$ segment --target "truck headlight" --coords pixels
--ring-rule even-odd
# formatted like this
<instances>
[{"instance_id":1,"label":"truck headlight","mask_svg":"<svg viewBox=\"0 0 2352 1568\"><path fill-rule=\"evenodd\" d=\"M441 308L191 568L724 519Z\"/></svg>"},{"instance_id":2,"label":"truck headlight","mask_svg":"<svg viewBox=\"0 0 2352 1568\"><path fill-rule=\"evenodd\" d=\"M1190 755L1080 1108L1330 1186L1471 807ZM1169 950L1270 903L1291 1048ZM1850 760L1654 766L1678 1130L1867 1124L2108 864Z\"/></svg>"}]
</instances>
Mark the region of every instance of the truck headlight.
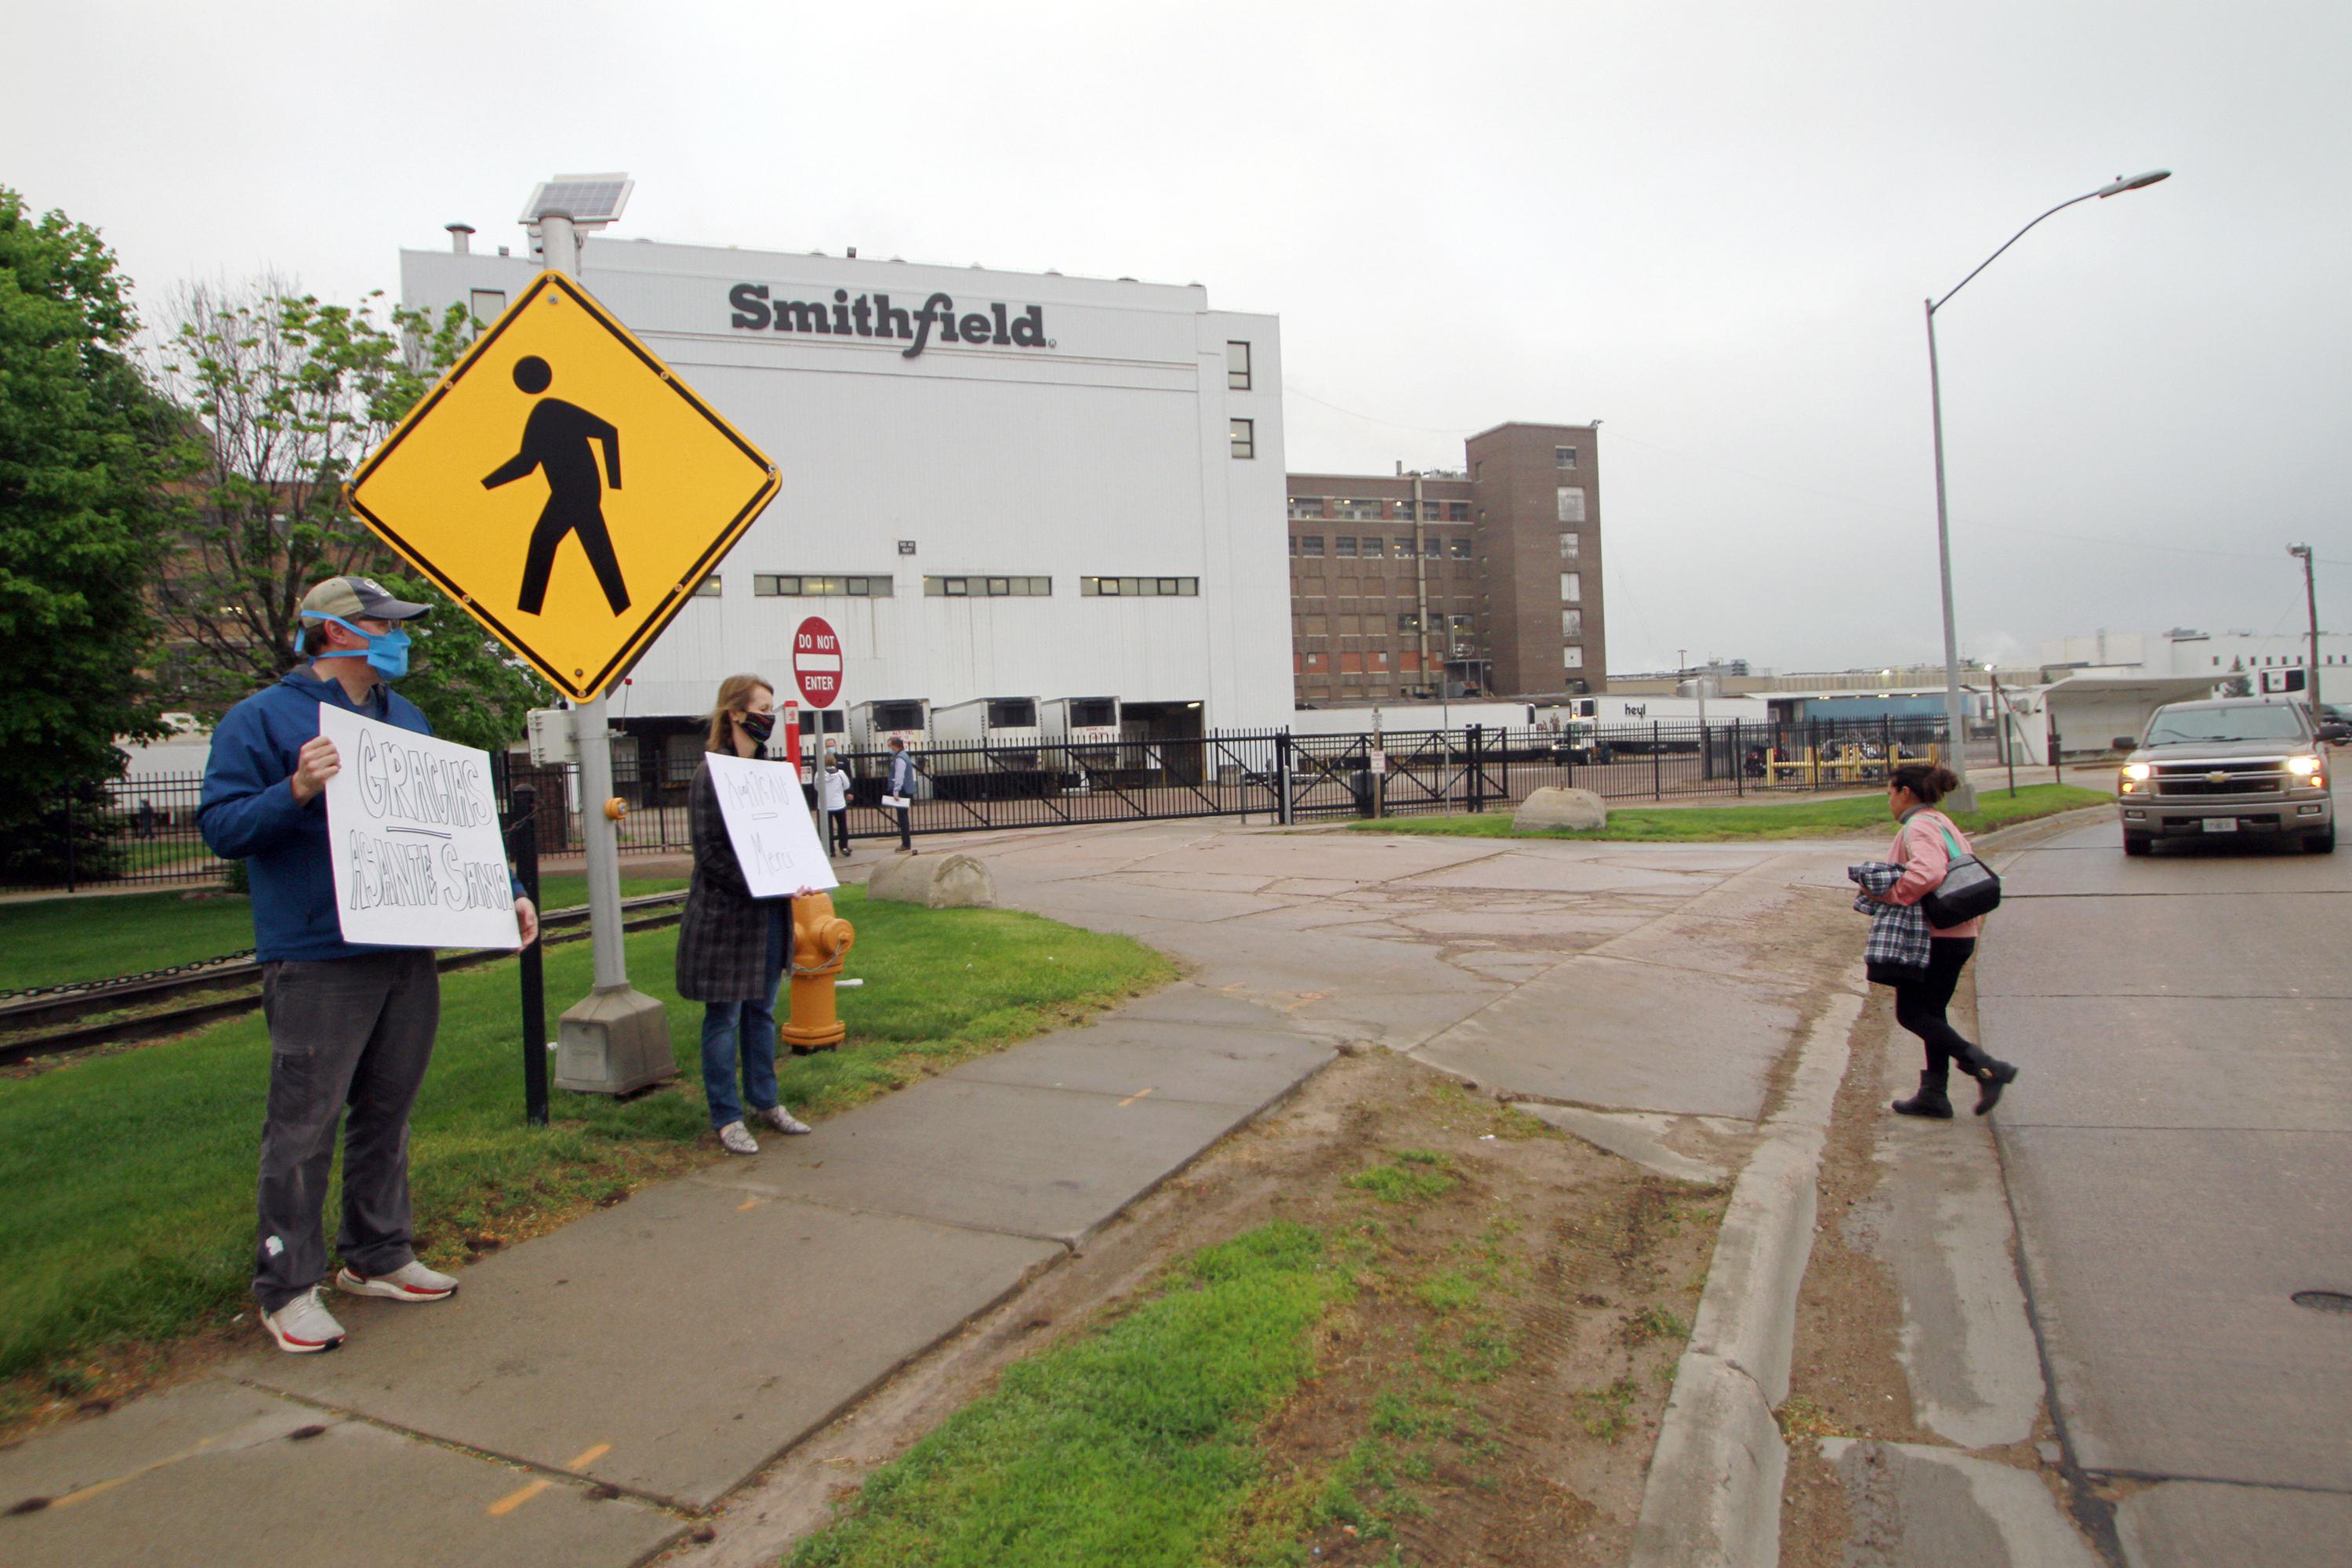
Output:
<instances>
[{"instance_id":1,"label":"truck headlight","mask_svg":"<svg viewBox=\"0 0 2352 1568\"><path fill-rule=\"evenodd\" d=\"M2137 782L2144 782L2152 776L2152 766L2146 763L2133 763L2125 765L2122 771L2123 778Z\"/></svg>"},{"instance_id":2,"label":"truck headlight","mask_svg":"<svg viewBox=\"0 0 2352 1568\"><path fill-rule=\"evenodd\" d=\"M2318 773L2322 765L2321 761L2316 755L2299 755L2289 757L2284 765L2289 773L2299 777L2308 777Z\"/></svg>"}]
</instances>

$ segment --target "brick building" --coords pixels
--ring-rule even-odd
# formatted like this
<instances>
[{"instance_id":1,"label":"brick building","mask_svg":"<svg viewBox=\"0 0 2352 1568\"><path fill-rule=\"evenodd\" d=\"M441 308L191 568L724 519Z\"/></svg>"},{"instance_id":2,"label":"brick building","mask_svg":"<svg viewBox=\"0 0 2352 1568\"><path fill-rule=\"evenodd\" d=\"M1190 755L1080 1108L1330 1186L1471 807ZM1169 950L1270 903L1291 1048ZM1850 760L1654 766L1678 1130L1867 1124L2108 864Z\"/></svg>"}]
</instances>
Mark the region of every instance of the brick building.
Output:
<instances>
[{"instance_id":1,"label":"brick building","mask_svg":"<svg viewBox=\"0 0 2352 1568\"><path fill-rule=\"evenodd\" d=\"M1481 695L1509 697L1584 692L1601 685L1606 666L1595 426L1508 423L1469 438L1463 469L1389 476L1291 474L1286 479L1295 700L1323 707Z\"/></svg>"}]
</instances>

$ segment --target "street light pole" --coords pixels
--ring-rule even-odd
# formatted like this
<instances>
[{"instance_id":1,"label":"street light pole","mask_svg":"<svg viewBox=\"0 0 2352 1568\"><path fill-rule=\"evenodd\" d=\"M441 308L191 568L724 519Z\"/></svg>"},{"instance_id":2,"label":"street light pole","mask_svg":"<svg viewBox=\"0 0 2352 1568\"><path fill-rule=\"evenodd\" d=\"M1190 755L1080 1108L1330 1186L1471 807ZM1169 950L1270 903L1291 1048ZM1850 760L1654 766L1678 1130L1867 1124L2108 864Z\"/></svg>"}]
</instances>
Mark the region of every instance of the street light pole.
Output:
<instances>
[{"instance_id":1,"label":"street light pole","mask_svg":"<svg viewBox=\"0 0 2352 1568\"><path fill-rule=\"evenodd\" d=\"M2169 177L2169 170L2158 170L2130 177L2120 177L2105 185L2060 204L2034 218L1940 298L1925 301L1930 369L1938 548L1947 682L1946 711L1950 767L1960 782L1950 796L1953 809L1966 811L1975 807L1975 792L1966 774L1964 708L1953 600L1939 377L1935 331L1935 312L2041 221L2083 201L2106 197L2150 185Z\"/></svg>"},{"instance_id":2,"label":"street light pole","mask_svg":"<svg viewBox=\"0 0 2352 1568\"><path fill-rule=\"evenodd\" d=\"M2305 579L2309 645L2306 692L2312 723L2315 731L2322 720L2323 710L2320 679L2320 642L2315 604L2315 585L2314 576L2314 551L2307 543L2288 546L2289 554L2301 560Z\"/></svg>"}]
</instances>

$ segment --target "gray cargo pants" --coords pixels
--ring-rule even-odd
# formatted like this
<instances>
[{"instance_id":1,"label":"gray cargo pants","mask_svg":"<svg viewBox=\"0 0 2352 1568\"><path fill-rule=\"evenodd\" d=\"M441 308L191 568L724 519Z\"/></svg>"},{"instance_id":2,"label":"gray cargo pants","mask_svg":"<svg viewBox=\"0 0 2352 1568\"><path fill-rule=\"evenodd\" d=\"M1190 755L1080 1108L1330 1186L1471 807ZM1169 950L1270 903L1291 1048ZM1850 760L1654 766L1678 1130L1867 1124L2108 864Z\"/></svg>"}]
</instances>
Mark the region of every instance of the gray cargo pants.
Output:
<instances>
[{"instance_id":1,"label":"gray cargo pants","mask_svg":"<svg viewBox=\"0 0 2352 1568\"><path fill-rule=\"evenodd\" d=\"M327 1271L322 1216L339 1121L347 1106L338 1249L344 1262L363 1275L389 1274L413 1259L408 1172L408 1117L430 1058L439 1011L438 973L431 950L415 949L323 961L278 961L263 964L263 1005L271 1042L271 1073L259 1164L257 1239L253 1289L265 1312L274 1311L323 1279Z\"/></svg>"}]
</instances>

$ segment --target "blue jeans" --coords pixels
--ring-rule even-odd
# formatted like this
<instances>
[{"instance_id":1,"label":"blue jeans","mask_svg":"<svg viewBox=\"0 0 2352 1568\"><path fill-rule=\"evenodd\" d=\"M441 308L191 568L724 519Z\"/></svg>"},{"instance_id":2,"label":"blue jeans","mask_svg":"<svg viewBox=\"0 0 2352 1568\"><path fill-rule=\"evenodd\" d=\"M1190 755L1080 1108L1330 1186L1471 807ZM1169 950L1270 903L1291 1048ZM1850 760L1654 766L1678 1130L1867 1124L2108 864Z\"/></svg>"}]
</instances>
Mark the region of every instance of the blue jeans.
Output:
<instances>
[{"instance_id":1,"label":"blue jeans","mask_svg":"<svg viewBox=\"0 0 2352 1568\"><path fill-rule=\"evenodd\" d=\"M789 927L785 915L790 900L778 900L772 910L763 994L759 999L707 1004L701 1031L701 1058L709 1111L714 1130L744 1119L744 1110L736 1094L737 1061L740 1058L743 1094L755 1113L780 1103L775 1064L777 1032L773 1008L784 963Z\"/></svg>"}]
</instances>

